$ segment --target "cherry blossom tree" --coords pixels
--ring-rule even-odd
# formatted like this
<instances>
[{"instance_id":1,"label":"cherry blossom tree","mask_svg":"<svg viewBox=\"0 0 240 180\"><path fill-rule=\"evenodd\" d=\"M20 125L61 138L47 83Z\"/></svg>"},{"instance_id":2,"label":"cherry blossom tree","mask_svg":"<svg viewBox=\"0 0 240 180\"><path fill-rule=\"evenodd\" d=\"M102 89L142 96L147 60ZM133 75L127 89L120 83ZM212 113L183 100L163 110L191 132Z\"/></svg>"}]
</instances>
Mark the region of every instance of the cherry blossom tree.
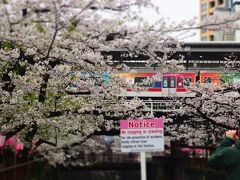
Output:
<instances>
[{"instance_id":1,"label":"cherry blossom tree","mask_svg":"<svg viewBox=\"0 0 240 180\"><path fill-rule=\"evenodd\" d=\"M169 134L171 139L181 141L186 144L191 145L199 145L210 146L215 145L221 141L225 131L229 129L238 129L240 124L239 117L239 58L237 54L233 52L228 54L228 57L225 57L225 64L219 69L219 73L227 74L232 81L225 81L221 79L221 86L217 86L210 84L203 84L199 83L195 84L189 88L189 97L179 98L174 98L175 106L180 109L175 113L169 114L165 121L166 125L166 133ZM239 30L239 23L240 15L239 11L232 12L226 11L227 12L219 11L207 17L200 25L189 27L179 29L179 31L197 29L204 29L213 32L231 32ZM174 30L178 31L178 28ZM233 81L234 77L236 81ZM191 96L193 92L194 96Z\"/></svg>"},{"instance_id":2,"label":"cherry blossom tree","mask_svg":"<svg viewBox=\"0 0 240 180\"><path fill-rule=\"evenodd\" d=\"M188 97L182 98L176 100L176 106L179 108L176 113L172 114L168 122L169 124L166 130L172 131L171 138L177 140L181 141L186 144L191 145L206 146L206 147L215 145L221 141L225 131L229 129L238 129L240 121L239 120L239 84L231 82L224 82L221 86L217 86L212 84L204 84L198 83L194 85L189 88L189 92L195 94ZM225 71L226 74L229 71Z\"/></svg>"},{"instance_id":3,"label":"cherry blossom tree","mask_svg":"<svg viewBox=\"0 0 240 180\"><path fill-rule=\"evenodd\" d=\"M122 87L127 88L128 84L113 75L116 71L116 67L111 66L112 60L110 55L104 55L100 52L108 52L115 48L126 48L131 52L138 50L144 51L149 56L148 65L157 64L161 70L175 68L178 64L174 61L167 61L165 56L158 56L153 52L160 49L164 54L172 51L171 44L177 44L174 50L181 48L177 41L168 34L175 29L183 28L184 24L167 26L163 18L153 25L145 22L138 14L143 8L154 8L150 1L146 0L112 0L84 0L80 1L68 0L23 0L19 1L13 0L2 0L0 4L0 15L1 19L0 26L0 74L1 78L0 83L0 110L1 114L0 121L0 133L7 139L15 135L19 136L27 148L42 154L51 162L61 164L78 153L80 145L95 134L118 133L118 124L116 119L134 117L145 117L138 109L144 105L137 98L130 101L118 96ZM88 95L73 94L76 88L88 93ZM92 141L87 144L91 147L97 147L102 145ZM119 64L118 69L129 70L124 64ZM193 25L193 23L186 23L186 26Z\"/></svg>"}]
</instances>

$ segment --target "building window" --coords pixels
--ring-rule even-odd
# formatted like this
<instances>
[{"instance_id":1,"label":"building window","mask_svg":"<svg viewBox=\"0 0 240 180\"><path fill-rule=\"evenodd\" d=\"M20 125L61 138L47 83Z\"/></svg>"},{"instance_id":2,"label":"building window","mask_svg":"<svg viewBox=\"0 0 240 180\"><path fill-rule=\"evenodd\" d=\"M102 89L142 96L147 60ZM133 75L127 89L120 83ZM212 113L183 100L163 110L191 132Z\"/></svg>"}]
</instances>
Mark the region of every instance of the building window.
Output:
<instances>
[{"instance_id":1,"label":"building window","mask_svg":"<svg viewBox=\"0 0 240 180\"><path fill-rule=\"evenodd\" d=\"M203 33L205 33L207 31L206 27L203 27L201 31Z\"/></svg>"},{"instance_id":2,"label":"building window","mask_svg":"<svg viewBox=\"0 0 240 180\"><path fill-rule=\"evenodd\" d=\"M214 41L214 35L210 35L209 37L209 41Z\"/></svg>"},{"instance_id":3,"label":"building window","mask_svg":"<svg viewBox=\"0 0 240 180\"><path fill-rule=\"evenodd\" d=\"M202 36L201 41L207 41L207 37L203 37Z\"/></svg>"},{"instance_id":4,"label":"building window","mask_svg":"<svg viewBox=\"0 0 240 180\"><path fill-rule=\"evenodd\" d=\"M206 11L207 9L207 2L206 4L205 2L201 4L201 11Z\"/></svg>"},{"instance_id":5,"label":"building window","mask_svg":"<svg viewBox=\"0 0 240 180\"><path fill-rule=\"evenodd\" d=\"M206 21L207 17L206 15L202 15L201 18L202 23L203 22Z\"/></svg>"},{"instance_id":6,"label":"building window","mask_svg":"<svg viewBox=\"0 0 240 180\"><path fill-rule=\"evenodd\" d=\"M215 6L215 1L211 1L209 4L211 9L212 8Z\"/></svg>"},{"instance_id":7,"label":"building window","mask_svg":"<svg viewBox=\"0 0 240 180\"><path fill-rule=\"evenodd\" d=\"M224 2L224 0L218 0L218 5L222 5Z\"/></svg>"}]
</instances>

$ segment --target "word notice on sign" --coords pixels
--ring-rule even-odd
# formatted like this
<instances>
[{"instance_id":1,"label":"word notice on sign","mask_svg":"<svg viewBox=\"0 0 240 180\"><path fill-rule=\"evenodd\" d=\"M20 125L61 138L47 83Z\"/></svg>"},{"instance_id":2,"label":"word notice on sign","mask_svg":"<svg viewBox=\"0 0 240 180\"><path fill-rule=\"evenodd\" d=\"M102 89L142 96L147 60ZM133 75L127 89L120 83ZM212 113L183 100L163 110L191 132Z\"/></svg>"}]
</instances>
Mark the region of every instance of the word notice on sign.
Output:
<instances>
[{"instance_id":1,"label":"word notice on sign","mask_svg":"<svg viewBox=\"0 0 240 180\"><path fill-rule=\"evenodd\" d=\"M163 151L164 149L164 143L163 122L163 118L158 118L156 119L146 119L124 120L120 120L120 124L121 144L121 148L122 152L144 152L159 151Z\"/></svg>"}]
</instances>

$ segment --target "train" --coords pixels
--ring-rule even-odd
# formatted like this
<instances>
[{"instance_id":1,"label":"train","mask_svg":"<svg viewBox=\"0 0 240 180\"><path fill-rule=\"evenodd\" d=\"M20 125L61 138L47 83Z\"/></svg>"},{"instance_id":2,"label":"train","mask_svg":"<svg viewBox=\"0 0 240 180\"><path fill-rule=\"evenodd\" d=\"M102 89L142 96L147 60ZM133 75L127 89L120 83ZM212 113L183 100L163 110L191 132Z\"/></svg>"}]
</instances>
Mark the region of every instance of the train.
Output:
<instances>
[{"instance_id":1,"label":"train","mask_svg":"<svg viewBox=\"0 0 240 180\"><path fill-rule=\"evenodd\" d=\"M168 73L148 72L126 73L118 73L117 76L125 79L127 83L132 85L137 84L143 81L148 78L156 76L161 77L156 79L152 83L143 86L145 87L141 90L136 91L136 90L132 88L128 88L122 91L121 95L129 97L159 97L182 96L191 96L191 94L188 90L189 86L198 82L205 84L212 84L215 86L220 86L226 83L231 84L236 83L240 84L240 73L232 72L227 72L223 73L219 72L214 72L201 71L197 72L190 72Z\"/></svg>"},{"instance_id":2,"label":"train","mask_svg":"<svg viewBox=\"0 0 240 180\"><path fill-rule=\"evenodd\" d=\"M122 78L130 87L139 84L148 78L152 78L151 83L146 84L136 90L135 88L122 88L121 92L118 96L135 97L158 97L181 96L190 96L188 89L189 86L198 82L206 84L212 84L216 86L220 86L226 83L231 84L236 83L240 83L240 73L232 72L223 72L225 73L217 72L200 71L196 72L179 72L163 73L155 71L153 72L119 72L112 74L116 78ZM81 93L83 94L89 92L85 89L78 85L72 85L67 87L67 89L73 91L77 93ZM111 75L108 73L103 73L102 75L98 74L97 75L91 74L86 77L92 78L96 76L101 79L107 84L109 80ZM83 75L84 73L77 72L79 77Z\"/></svg>"}]
</instances>

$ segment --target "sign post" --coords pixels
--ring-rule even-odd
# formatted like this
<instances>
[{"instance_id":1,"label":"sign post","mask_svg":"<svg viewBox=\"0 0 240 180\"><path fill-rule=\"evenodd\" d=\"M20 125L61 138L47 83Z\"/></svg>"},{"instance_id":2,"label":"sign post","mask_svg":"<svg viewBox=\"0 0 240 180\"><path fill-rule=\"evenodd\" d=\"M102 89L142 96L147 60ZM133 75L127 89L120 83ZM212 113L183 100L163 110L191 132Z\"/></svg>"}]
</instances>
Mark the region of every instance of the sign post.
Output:
<instances>
[{"instance_id":1,"label":"sign post","mask_svg":"<svg viewBox=\"0 0 240 180\"><path fill-rule=\"evenodd\" d=\"M146 163L145 152L163 151L164 149L164 143L163 122L163 118L158 118L154 119L142 119L124 120L120 120L120 124L121 144L121 148L122 152L140 152L141 156L141 178L142 180L146 180Z\"/></svg>"},{"instance_id":2,"label":"sign post","mask_svg":"<svg viewBox=\"0 0 240 180\"><path fill-rule=\"evenodd\" d=\"M144 152L140 152L141 164L141 180L147 180L146 165L146 153Z\"/></svg>"}]
</instances>

